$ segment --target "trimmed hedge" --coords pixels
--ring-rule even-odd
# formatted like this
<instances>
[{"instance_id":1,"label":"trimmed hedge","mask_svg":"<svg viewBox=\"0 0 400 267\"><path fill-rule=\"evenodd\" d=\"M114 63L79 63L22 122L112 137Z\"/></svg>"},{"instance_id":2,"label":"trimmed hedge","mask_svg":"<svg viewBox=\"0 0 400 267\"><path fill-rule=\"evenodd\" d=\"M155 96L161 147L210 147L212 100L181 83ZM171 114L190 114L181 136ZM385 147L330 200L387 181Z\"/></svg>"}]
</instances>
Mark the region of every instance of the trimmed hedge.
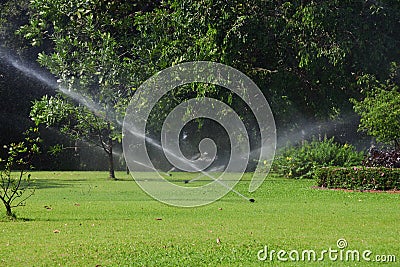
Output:
<instances>
[{"instance_id":1,"label":"trimmed hedge","mask_svg":"<svg viewBox=\"0 0 400 267\"><path fill-rule=\"evenodd\" d=\"M379 167L380 168L362 167L349 167L345 168L341 167L324 167L316 170L314 174L319 187L359 190L400 190L400 169Z\"/></svg>"}]
</instances>

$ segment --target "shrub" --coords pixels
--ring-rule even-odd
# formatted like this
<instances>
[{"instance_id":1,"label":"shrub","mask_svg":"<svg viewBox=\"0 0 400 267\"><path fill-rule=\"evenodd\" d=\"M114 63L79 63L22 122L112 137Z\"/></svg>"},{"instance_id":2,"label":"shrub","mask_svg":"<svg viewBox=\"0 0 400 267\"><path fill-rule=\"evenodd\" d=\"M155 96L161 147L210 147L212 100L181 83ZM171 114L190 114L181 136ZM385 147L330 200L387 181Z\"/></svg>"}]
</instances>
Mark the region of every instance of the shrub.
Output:
<instances>
[{"instance_id":1,"label":"shrub","mask_svg":"<svg viewBox=\"0 0 400 267\"><path fill-rule=\"evenodd\" d=\"M400 150L379 150L372 148L369 152L367 156L363 162L363 166L370 167L377 167L396 168L400 168Z\"/></svg>"},{"instance_id":2,"label":"shrub","mask_svg":"<svg viewBox=\"0 0 400 267\"><path fill-rule=\"evenodd\" d=\"M330 166L344 166L344 167L356 165L360 165L364 156L364 152L357 152L354 147L348 144L342 145L334 142L334 138L325 138L321 141L314 139L311 141L305 141L299 146L289 146L280 151L274 161L273 170L288 178L312 178L314 170L321 167Z\"/></svg>"},{"instance_id":3,"label":"shrub","mask_svg":"<svg viewBox=\"0 0 400 267\"><path fill-rule=\"evenodd\" d=\"M337 188L359 190L389 190L393 189L397 190L400 189L400 169L387 168L381 167L379 168L355 167L340 168L336 167L324 167L326 168L321 168L315 171L315 176L318 186L329 188Z\"/></svg>"},{"instance_id":4,"label":"shrub","mask_svg":"<svg viewBox=\"0 0 400 267\"><path fill-rule=\"evenodd\" d=\"M24 205L26 200L34 194L34 189L31 184L31 175L26 172L32 168L32 159L35 154L39 153L39 148L40 138L37 136L38 132L37 128L30 128L25 134L25 141L17 143L13 143L3 147L7 149L7 159L0 159L0 163L2 164L0 171L0 199L6 209L6 215L10 218L15 218L15 215L12 211L13 208Z\"/></svg>"}]
</instances>

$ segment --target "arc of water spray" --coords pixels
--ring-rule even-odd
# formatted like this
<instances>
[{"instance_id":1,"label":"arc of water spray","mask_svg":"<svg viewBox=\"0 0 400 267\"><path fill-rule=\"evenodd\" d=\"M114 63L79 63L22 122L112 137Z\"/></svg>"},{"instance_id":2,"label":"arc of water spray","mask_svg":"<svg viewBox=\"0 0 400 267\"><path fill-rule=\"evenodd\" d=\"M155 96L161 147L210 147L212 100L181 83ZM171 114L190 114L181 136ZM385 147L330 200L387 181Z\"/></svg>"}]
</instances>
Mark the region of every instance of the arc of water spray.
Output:
<instances>
[{"instance_id":1,"label":"arc of water spray","mask_svg":"<svg viewBox=\"0 0 400 267\"><path fill-rule=\"evenodd\" d=\"M210 178L214 181L218 183L236 194L241 197L249 201L253 199L247 197L233 188L230 187L218 179L211 175L200 173L202 174L200 174L194 178L186 182L190 183L199 180L201 178L206 176ZM251 201L254 202L254 201L255 200Z\"/></svg>"},{"instance_id":2,"label":"arc of water spray","mask_svg":"<svg viewBox=\"0 0 400 267\"><path fill-rule=\"evenodd\" d=\"M5 55L4 51L0 51L0 53L5 60L15 68L21 71L27 76L35 79L47 85L55 91L59 91L66 95L72 99L82 104L97 115L102 111L101 107L93 101L85 96L74 91L61 86L56 82L52 80L44 75L23 64L18 62L15 58L13 58L9 55Z\"/></svg>"},{"instance_id":3,"label":"arc of water spray","mask_svg":"<svg viewBox=\"0 0 400 267\"><path fill-rule=\"evenodd\" d=\"M201 173L199 175L192 179L187 182L189 183L199 180L203 177L205 177L205 175ZM209 171L217 171L222 170L226 167L222 165L222 166L215 167L210 169Z\"/></svg>"},{"instance_id":4,"label":"arc of water spray","mask_svg":"<svg viewBox=\"0 0 400 267\"><path fill-rule=\"evenodd\" d=\"M250 198L246 197L242 194L227 185L218 179L209 174L203 170L198 168L193 164L189 160L178 157L173 153L167 149L162 147L162 146L157 143L152 139L145 136L145 135L141 134L136 131L134 131L130 130L135 127L127 127L129 130L129 132L137 137L144 138L149 141L151 141L149 143L156 147L158 149L165 152L166 153L173 157L180 162L188 164L191 167L197 171L200 172L203 177L206 176L218 183L226 188L231 190L240 196L246 199L246 200L250 200ZM139 163L143 166L148 167L154 169L154 167L147 166L146 164L143 164ZM133 160L133 162L138 163L138 162Z\"/></svg>"},{"instance_id":5,"label":"arc of water spray","mask_svg":"<svg viewBox=\"0 0 400 267\"><path fill-rule=\"evenodd\" d=\"M248 201L254 202L254 199L247 197L233 188L230 187L224 183L213 176L208 174L207 172L202 172L204 171L200 170L201 174L200 174L188 182L193 182L200 179L201 178L206 176L210 178L214 181L218 183L224 187L228 189L239 196L247 200ZM133 162L142 166L145 167L153 169L154 167L148 165L140 162L138 161L133 160ZM221 166L214 168L214 170L219 170L223 168L225 166ZM158 171L167 174L169 177L169 174L170 173L159 170L156 171Z\"/></svg>"}]
</instances>

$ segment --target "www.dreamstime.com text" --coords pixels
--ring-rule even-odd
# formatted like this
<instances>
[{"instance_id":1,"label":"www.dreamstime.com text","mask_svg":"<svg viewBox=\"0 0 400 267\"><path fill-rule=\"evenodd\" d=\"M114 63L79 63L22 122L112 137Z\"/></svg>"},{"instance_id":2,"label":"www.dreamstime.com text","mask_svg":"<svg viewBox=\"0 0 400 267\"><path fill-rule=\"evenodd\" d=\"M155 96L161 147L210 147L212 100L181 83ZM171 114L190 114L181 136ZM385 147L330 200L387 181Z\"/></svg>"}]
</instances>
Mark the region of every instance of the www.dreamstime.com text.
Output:
<instances>
[{"instance_id":1,"label":"www.dreamstime.com text","mask_svg":"<svg viewBox=\"0 0 400 267\"><path fill-rule=\"evenodd\" d=\"M390 254L374 254L372 250L367 250L347 249L348 245L346 239L338 239L336 248L329 247L328 249L315 250L311 249L297 250L269 249L267 245L257 253L257 257L259 261L278 261L285 262L290 261L297 262L302 261L306 262L319 261L333 261L356 262L371 262L392 263L396 262L396 255Z\"/></svg>"}]
</instances>

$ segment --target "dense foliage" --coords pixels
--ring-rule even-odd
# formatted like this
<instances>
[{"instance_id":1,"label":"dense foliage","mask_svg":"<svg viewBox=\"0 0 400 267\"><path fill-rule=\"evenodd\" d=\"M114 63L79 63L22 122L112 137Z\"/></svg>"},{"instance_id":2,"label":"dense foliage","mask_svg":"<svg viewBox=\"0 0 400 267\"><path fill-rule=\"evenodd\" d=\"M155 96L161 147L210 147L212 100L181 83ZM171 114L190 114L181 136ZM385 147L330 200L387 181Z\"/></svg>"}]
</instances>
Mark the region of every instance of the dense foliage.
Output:
<instances>
[{"instance_id":1,"label":"dense foliage","mask_svg":"<svg viewBox=\"0 0 400 267\"><path fill-rule=\"evenodd\" d=\"M330 167L328 168L321 168L315 171L315 176L318 186L329 188L337 188L359 190L400 190L400 169L386 168L382 167L378 168L364 168L350 167L346 168Z\"/></svg>"},{"instance_id":2,"label":"dense foliage","mask_svg":"<svg viewBox=\"0 0 400 267\"><path fill-rule=\"evenodd\" d=\"M305 141L296 146L288 146L279 152L278 153L273 164L273 169L277 172L288 178L313 178L313 175L316 169L327 166L342 166L346 167L356 165L360 165L363 158L363 152L357 152L353 146L347 144L341 145L335 142L333 137L329 139L325 138L321 141L315 139L311 141Z\"/></svg>"},{"instance_id":3,"label":"dense foliage","mask_svg":"<svg viewBox=\"0 0 400 267\"><path fill-rule=\"evenodd\" d=\"M233 66L249 75L261 88L271 104L279 125L296 125L296 121L301 118L313 119L323 117L334 117L352 108L348 99L358 95L357 80L365 74L370 74L385 78L391 62L398 60L395 52L399 42L399 3L395 1L376 2L354 1L287 2L277 1L244 1L176 0L157 2L145 1L134 4L130 1L64 1L34 0L31 4L30 22L20 32L36 46L44 40L52 43L53 52L40 54L39 61L54 74L62 80L68 88L91 94L94 100L107 103L111 109L119 101L132 93L129 89L134 88L154 73L177 63L196 60L213 60ZM197 94L204 94L211 87L197 87ZM218 93L219 99L228 99L229 92ZM183 94L170 101L177 101L191 93L185 90ZM233 105L239 105L234 98Z\"/></svg>"},{"instance_id":4,"label":"dense foliage","mask_svg":"<svg viewBox=\"0 0 400 267\"><path fill-rule=\"evenodd\" d=\"M398 49L400 42L400 4L398 0L381 1L343 0L323 1L272 1L254 0L250 1L172 0L165 1L33 0L28 6L19 0L2 2L0 28L3 39L8 39L20 27L19 34L24 37L42 53L30 53L58 79L61 86L70 91L78 93L93 100L106 115L101 117L119 132L115 117L121 117L130 98L141 83L156 72L178 63L196 60L209 60L224 63L240 70L252 78L261 89L272 107L280 136L288 132L297 132L304 127L304 121L317 125L322 120L345 118L354 114L349 98L361 99L371 91L362 81L367 77L375 77L378 82L389 80L391 66L399 64ZM241 117L250 121L246 126L253 126L247 107L240 99L226 90L209 86L194 86L178 89L172 97L163 98L148 123L156 128L171 108L188 98L206 95L219 99L234 107ZM11 41L4 45L14 49L23 46ZM258 127L249 127L253 137ZM0 84L0 92L8 85ZM71 104L79 105L75 100Z\"/></svg>"},{"instance_id":5,"label":"dense foliage","mask_svg":"<svg viewBox=\"0 0 400 267\"><path fill-rule=\"evenodd\" d=\"M144 59L144 73L150 73L180 62L196 60L209 60L221 62L239 69L251 77L261 88L271 105L279 127L301 128L300 122L305 119L312 120L319 118L333 118L351 110L350 97L358 96L360 89L357 80L367 74L377 75L380 79L387 77L390 62L398 60L395 52L400 42L399 21L399 3L395 1L386 2L374 1L310 1L285 2L279 1L209 1L174 0L164 2L152 12L137 14L135 21L141 36L138 46L139 57ZM239 105L234 98L233 105Z\"/></svg>"},{"instance_id":6,"label":"dense foliage","mask_svg":"<svg viewBox=\"0 0 400 267\"><path fill-rule=\"evenodd\" d=\"M368 154L364 160L363 165L367 167L377 167L396 168L400 168L400 150L379 150L375 148L371 148L373 149L370 149Z\"/></svg>"},{"instance_id":7,"label":"dense foliage","mask_svg":"<svg viewBox=\"0 0 400 267\"><path fill-rule=\"evenodd\" d=\"M388 144L393 145L395 148L400 149L400 90L396 81L399 68L398 66L393 66L393 74L390 80L386 81L385 83L381 83L372 77L366 80L367 86L371 88L366 97L361 101L357 101L353 100L355 110L361 117L359 128L364 131L373 136L379 141Z\"/></svg>"}]
</instances>

